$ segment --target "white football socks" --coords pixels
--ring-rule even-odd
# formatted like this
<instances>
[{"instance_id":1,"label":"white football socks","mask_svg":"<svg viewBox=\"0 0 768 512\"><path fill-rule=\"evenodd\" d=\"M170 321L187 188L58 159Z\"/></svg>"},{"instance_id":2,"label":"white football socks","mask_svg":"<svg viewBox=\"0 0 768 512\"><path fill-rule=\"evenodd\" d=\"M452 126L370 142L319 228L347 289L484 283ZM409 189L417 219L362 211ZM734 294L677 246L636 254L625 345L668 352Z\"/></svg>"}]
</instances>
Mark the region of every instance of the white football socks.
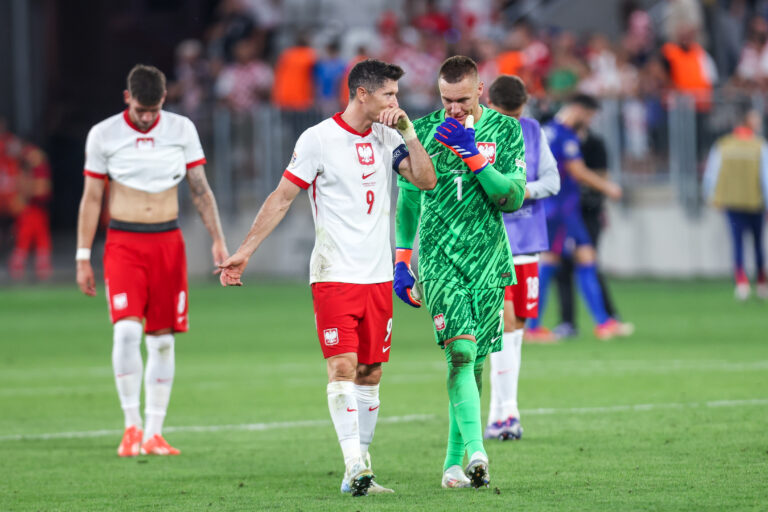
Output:
<instances>
[{"instance_id":1,"label":"white football socks","mask_svg":"<svg viewBox=\"0 0 768 512\"><path fill-rule=\"evenodd\" d=\"M146 341L148 357L145 377L146 395L146 426L143 439L147 440L156 434L161 434L164 420L169 402L175 369L174 338L172 334L158 335L146 335Z\"/></svg>"},{"instance_id":2,"label":"white football socks","mask_svg":"<svg viewBox=\"0 0 768 512\"><path fill-rule=\"evenodd\" d=\"M374 436L379 410L380 403L379 396L379 385L354 385L358 408L359 434L361 455L364 460Z\"/></svg>"},{"instance_id":3,"label":"white football socks","mask_svg":"<svg viewBox=\"0 0 768 512\"><path fill-rule=\"evenodd\" d=\"M522 328L511 332L503 332L503 351L491 353L491 407L488 420L489 425L497 421L504 421L510 416L520 419L520 414L518 408L518 383L520 370L523 333Z\"/></svg>"},{"instance_id":4,"label":"white football socks","mask_svg":"<svg viewBox=\"0 0 768 512\"><path fill-rule=\"evenodd\" d=\"M358 405L355 393L355 384L350 381L334 381L327 385L328 404L330 413L342 451L346 467L348 468L361 461L360 435L358 417Z\"/></svg>"},{"instance_id":5,"label":"white football socks","mask_svg":"<svg viewBox=\"0 0 768 512\"><path fill-rule=\"evenodd\" d=\"M112 359L114 375L118 394L125 418L125 428L134 425L141 429L142 422L139 410L143 364L140 346L142 334L142 323L131 320L120 320L114 324Z\"/></svg>"}]
</instances>

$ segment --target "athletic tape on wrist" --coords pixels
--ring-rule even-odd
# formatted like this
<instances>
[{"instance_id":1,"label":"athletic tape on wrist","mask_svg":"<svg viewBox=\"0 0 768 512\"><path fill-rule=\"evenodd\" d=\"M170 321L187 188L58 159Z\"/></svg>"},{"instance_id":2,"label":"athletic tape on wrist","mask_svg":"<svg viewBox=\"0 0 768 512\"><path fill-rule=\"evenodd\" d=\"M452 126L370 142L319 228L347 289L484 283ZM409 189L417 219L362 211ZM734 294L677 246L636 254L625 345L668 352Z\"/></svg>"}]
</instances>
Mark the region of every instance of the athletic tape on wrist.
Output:
<instances>
[{"instance_id":1,"label":"athletic tape on wrist","mask_svg":"<svg viewBox=\"0 0 768 512\"><path fill-rule=\"evenodd\" d=\"M89 248L78 248L76 252L75 260L78 261L89 261L91 257L91 249Z\"/></svg>"}]
</instances>

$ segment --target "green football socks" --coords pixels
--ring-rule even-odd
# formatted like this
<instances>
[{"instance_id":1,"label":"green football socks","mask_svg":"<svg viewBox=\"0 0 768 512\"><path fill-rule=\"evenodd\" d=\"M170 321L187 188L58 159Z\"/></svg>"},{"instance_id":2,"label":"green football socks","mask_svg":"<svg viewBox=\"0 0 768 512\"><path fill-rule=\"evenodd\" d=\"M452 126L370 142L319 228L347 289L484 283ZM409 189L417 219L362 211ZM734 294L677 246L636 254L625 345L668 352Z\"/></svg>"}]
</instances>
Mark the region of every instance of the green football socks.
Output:
<instances>
[{"instance_id":1,"label":"green football socks","mask_svg":"<svg viewBox=\"0 0 768 512\"><path fill-rule=\"evenodd\" d=\"M486 453L483 447L480 396L475 374L476 370L476 362L477 346L475 342L465 339L457 339L450 343L445 350L448 367L447 385L450 403L449 408L449 433L444 470L453 465L462 465L465 451L470 454L479 451ZM482 371L482 360L479 367Z\"/></svg>"}]
</instances>

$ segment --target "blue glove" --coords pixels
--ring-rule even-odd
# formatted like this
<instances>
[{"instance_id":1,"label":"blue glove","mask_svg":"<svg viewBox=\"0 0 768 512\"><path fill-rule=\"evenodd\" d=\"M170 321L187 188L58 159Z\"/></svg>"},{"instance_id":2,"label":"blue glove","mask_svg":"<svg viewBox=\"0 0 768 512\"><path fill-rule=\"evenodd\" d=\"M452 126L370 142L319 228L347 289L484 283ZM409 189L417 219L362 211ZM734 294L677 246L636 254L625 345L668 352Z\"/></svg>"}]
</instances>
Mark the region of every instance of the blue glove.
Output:
<instances>
[{"instance_id":1,"label":"blue glove","mask_svg":"<svg viewBox=\"0 0 768 512\"><path fill-rule=\"evenodd\" d=\"M412 290L415 284L415 279L407 263L400 261L395 264L394 269L394 275L393 288L397 296L404 302L410 306L417 308L421 307L421 302L413 298L412 294Z\"/></svg>"},{"instance_id":2,"label":"blue glove","mask_svg":"<svg viewBox=\"0 0 768 512\"><path fill-rule=\"evenodd\" d=\"M453 118L447 118L437 127L434 137L438 142L444 145L462 159L472 171L476 174L480 172L488 165L488 161L479 151L475 142L475 132L474 128L466 128Z\"/></svg>"}]
</instances>

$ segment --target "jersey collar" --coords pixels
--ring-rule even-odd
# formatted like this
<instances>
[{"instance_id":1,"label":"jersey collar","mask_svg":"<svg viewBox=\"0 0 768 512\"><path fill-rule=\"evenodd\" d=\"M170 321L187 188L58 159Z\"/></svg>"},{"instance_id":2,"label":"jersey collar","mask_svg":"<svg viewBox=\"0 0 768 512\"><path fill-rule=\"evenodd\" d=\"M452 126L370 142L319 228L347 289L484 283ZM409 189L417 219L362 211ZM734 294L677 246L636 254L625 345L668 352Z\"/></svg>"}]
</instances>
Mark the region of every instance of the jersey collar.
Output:
<instances>
[{"instance_id":1,"label":"jersey collar","mask_svg":"<svg viewBox=\"0 0 768 512\"><path fill-rule=\"evenodd\" d=\"M123 117L125 121L132 129L141 133L145 134L149 132L156 127L159 122L161 117L161 113L159 113L154 123L146 130L142 130L131 120L128 109L123 110Z\"/></svg>"},{"instance_id":2,"label":"jersey collar","mask_svg":"<svg viewBox=\"0 0 768 512\"><path fill-rule=\"evenodd\" d=\"M352 127L342 119L342 112L337 112L332 118L341 128L355 135L362 137L367 137L372 131L372 127L363 133L359 132Z\"/></svg>"}]
</instances>

